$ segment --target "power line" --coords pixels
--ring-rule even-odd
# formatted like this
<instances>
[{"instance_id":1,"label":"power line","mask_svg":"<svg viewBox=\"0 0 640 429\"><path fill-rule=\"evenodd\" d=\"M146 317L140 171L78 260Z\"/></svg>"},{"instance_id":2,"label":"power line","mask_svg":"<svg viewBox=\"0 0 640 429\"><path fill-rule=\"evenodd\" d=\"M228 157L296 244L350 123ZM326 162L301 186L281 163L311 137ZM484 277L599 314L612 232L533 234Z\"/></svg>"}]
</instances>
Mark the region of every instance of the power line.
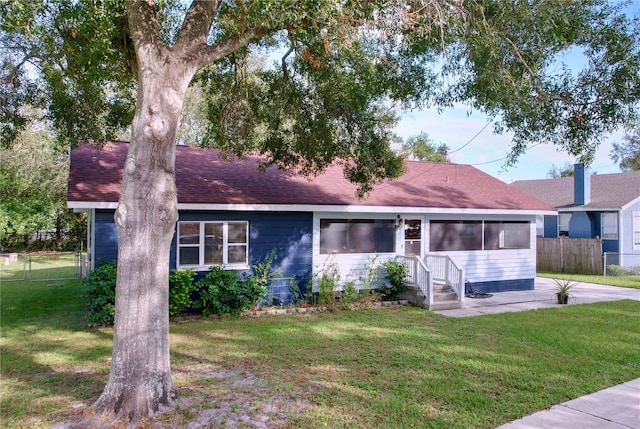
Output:
<instances>
[{"instance_id":1,"label":"power line","mask_svg":"<svg viewBox=\"0 0 640 429\"><path fill-rule=\"evenodd\" d=\"M452 151L447 152L447 156L453 153L457 152L461 150L467 146L477 138L487 127L487 126L493 122L493 118L489 119L485 125L469 140L462 146Z\"/></svg>"}]
</instances>

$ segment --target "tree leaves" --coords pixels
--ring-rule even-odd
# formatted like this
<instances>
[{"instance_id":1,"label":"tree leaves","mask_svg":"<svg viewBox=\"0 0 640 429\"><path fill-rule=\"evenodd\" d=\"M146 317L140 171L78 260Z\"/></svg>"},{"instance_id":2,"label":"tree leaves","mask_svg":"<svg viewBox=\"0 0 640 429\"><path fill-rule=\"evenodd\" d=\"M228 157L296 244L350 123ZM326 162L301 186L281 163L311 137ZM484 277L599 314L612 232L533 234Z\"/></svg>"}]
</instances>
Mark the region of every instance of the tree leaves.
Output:
<instances>
[{"instance_id":1,"label":"tree leaves","mask_svg":"<svg viewBox=\"0 0 640 429\"><path fill-rule=\"evenodd\" d=\"M348 176L372 182L362 186L363 191L385 176L400 174L398 161L388 149L396 119L402 110L434 106L441 108L464 102L496 119L495 132L511 132L514 136L509 162L514 164L529 144L552 143L583 161L590 161L602 135L637 119L636 108L640 95L640 49L638 41L640 25L604 0L579 2L475 1L464 2L379 0L364 2L337 2L333 0L238 1L207 4L208 17L181 1L166 0L153 3L161 40L170 50L184 29L186 12L194 11L188 25L209 25L208 44L222 46L235 37L263 38L208 65L199 77L207 94L207 125L190 127L207 130L206 134L189 138L241 154L254 149L267 156L267 163L313 175L338 158L348 167ZM18 0L2 5L0 41L7 58L2 65L3 106L0 126L5 145L29 119L20 110L21 104L43 105L62 142L111 138L132 120L138 69L122 0L49 1L35 4ZM583 69L563 64L563 57L584 56ZM200 51L204 59L211 52Z\"/></svg>"}]
</instances>

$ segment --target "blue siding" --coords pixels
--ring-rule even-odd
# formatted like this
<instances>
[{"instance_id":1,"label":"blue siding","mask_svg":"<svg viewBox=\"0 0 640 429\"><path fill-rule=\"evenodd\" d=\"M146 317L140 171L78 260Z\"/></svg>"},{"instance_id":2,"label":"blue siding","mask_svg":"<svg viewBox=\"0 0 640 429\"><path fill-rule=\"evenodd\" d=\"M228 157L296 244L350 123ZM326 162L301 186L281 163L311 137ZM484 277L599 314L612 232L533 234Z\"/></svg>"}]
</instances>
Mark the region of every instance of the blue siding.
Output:
<instances>
[{"instance_id":1,"label":"blue siding","mask_svg":"<svg viewBox=\"0 0 640 429\"><path fill-rule=\"evenodd\" d=\"M304 292L311 275L312 265L312 213L297 212L215 212L181 211L179 215L180 221L238 220L248 221L250 230L249 245L250 264L254 265L267 258L272 249L276 247L276 253L272 267L276 270L281 270L283 279L276 281L271 287L270 294L274 304L288 303L291 299L290 292L291 280L295 281ZM113 220L114 211L96 211L95 257L108 261L117 260L117 231ZM170 269L176 268L176 238L174 234L170 255Z\"/></svg>"},{"instance_id":2,"label":"blue siding","mask_svg":"<svg viewBox=\"0 0 640 429\"><path fill-rule=\"evenodd\" d=\"M569 225L569 238L593 238L593 227L591 219L587 212L581 211L576 211L572 213L571 219Z\"/></svg>"},{"instance_id":3,"label":"blue siding","mask_svg":"<svg viewBox=\"0 0 640 429\"><path fill-rule=\"evenodd\" d=\"M552 238L556 238L558 235L558 216L556 215L550 216L545 214L544 219L544 228L543 237Z\"/></svg>"},{"instance_id":4,"label":"blue siding","mask_svg":"<svg viewBox=\"0 0 640 429\"><path fill-rule=\"evenodd\" d=\"M95 252L93 257L97 267L99 260L110 261L115 261L117 258L117 230L114 221L114 210L96 210L95 215L95 237L94 246Z\"/></svg>"},{"instance_id":5,"label":"blue siding","mask_svg":"<svg viewBox=\"0 0 640 429\"><path fill-rule=\"evenodd\" d=\"M615 253L619 252L619 240L602 240L602 248L603 252L615 252Z\"/></svg>"},{"instance_id":6,"label":"blue siding","mask_svg":"<svg viewBox=\"0 0 640 429\"><path fill-rule=\"evenodd\" d=\"M535 278L531 278L529 279L521 279L497 281L475 282L468 284L465 293L470 293L469 287L473 289L473 290L488 293L492 293L514 291L521 291L534 290Z\"/></svg>"}]
</instances>

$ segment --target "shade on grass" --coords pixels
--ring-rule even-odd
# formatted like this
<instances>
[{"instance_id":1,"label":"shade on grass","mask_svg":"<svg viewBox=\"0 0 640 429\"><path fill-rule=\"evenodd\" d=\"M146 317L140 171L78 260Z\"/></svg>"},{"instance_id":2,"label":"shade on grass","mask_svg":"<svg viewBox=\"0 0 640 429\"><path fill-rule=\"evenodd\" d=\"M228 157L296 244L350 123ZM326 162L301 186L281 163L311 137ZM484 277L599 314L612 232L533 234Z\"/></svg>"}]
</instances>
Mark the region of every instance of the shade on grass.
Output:
<instances>
[{"instance_id":1,"label":"shade on grass","mask_svg":"<svg viewBox=\"0 0 640 429\"><path fill-rule=\"evenodd\" d=\"M299 400L306 405L287 419L289 427L381 427L488 428L587 393L640 377L640 302L620 301L451 320L421 309L409 307L245 319L226 318L171 325L172 358L175 385L183 396L203 398L198 407L215 409L223 396L232 394L214 378L201 376L207 371L242 371L256 374L261 391L255 393L255 402L274 394ZM51 423L69 418L75 404L89 404L99 395L108 375L111 341L110 329L85 329L80 282L69 282L59 285L6 283L1 285L2 363L0 425L4 427L48 427ZM194 417L194 410L177 409L183 423Z\"/></svg>"}]
</instances>

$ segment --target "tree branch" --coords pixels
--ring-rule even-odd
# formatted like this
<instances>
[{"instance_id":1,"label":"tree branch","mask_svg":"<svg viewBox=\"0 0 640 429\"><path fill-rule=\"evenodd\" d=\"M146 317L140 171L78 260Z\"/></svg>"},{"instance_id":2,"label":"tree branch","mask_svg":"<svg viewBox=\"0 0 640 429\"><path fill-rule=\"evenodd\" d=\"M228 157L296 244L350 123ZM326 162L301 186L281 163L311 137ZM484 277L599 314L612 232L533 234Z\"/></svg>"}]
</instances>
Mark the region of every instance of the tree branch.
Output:
<instances>
[{"instance_id":1,"label":"tree branch","mask_svg":"<svg viewBox=\"0 0 640 429\"><path fill-rule=\"evenodd\" d=\"M188 50L194 45L202 45L206 43L214 19L220 6L221 0L194 0L188 10L181 28L178 34L176 44L176 48Z\"/></svg>"},{"instance_id":2,"label":"tree branch","mask_svg":"<svg viewBox=\"0 0 640 429\"><path fill-rule=\"evenodd\" d=\"M265 28L252 28L239 35L234 35L223 41L213 46L205 45L207 44L200 45L194 50L191 51L195 58L198 69L210 63L226 56L251 43L259 40L271 31Z\"/></svg>"},{"instance_id":3,"label":"tree branch","mask_svg":"<svg viewBox=\"0 0 640 429\"><path fill-rule=\"evenodd\" d=\"M129 29L136 53L141 49L158 49L165 46L160 30L160 26L154 9L153 2L134 0L126 0L126 8L127 12ZM150 57L147 55L141 55L137 55L139 60Z\"/></svg>"}]
</instances>

